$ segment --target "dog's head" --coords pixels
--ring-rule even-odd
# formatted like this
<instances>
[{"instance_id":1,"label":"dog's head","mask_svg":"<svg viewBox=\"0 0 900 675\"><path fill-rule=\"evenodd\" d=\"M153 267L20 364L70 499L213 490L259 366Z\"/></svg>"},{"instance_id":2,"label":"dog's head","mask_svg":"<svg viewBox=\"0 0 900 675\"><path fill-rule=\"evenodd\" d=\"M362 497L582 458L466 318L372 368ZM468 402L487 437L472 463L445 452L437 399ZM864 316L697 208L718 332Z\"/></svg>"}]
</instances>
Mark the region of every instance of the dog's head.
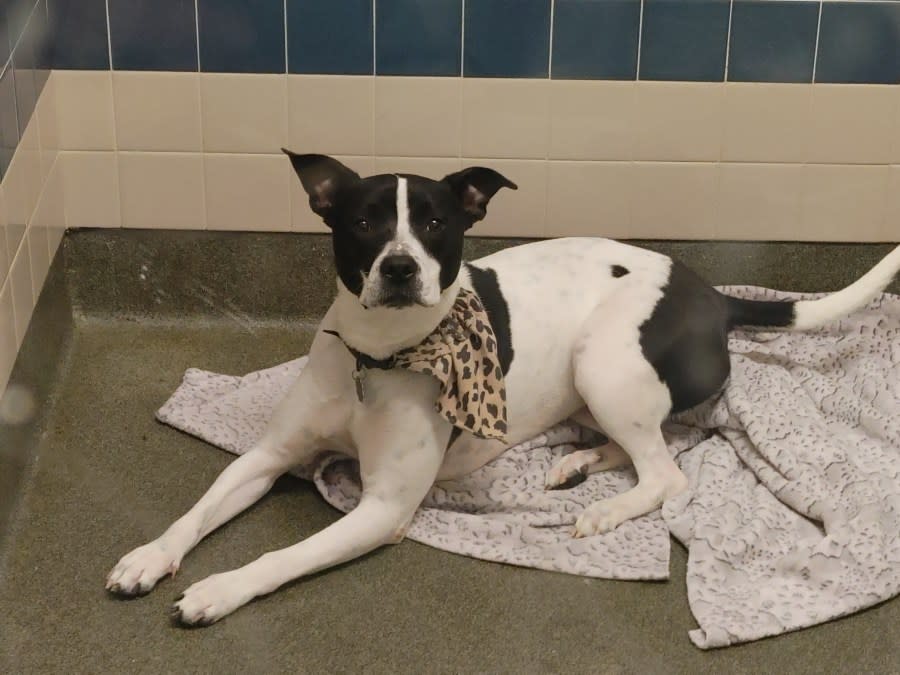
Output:
<instances>
[{"instance_id":1,"label":"dog's head","mask_svg":"<svg viewBox=\"0 0 900 675\"><path fill-rule=\"evenodd\" d=\"M464 232L485 216L488 202L501 187L516 189L516 185L494 170L481 167L468 168L437 181L414 175L380 175L364 178L333 158L316 154L296 154L284 149L309 197L310 207L332 231L336 266L341 282L367 308L382 306L400 308L413 305L434 306L440 301L441 292L453 284L461 266Z\"/></svg>"}]
</instances>

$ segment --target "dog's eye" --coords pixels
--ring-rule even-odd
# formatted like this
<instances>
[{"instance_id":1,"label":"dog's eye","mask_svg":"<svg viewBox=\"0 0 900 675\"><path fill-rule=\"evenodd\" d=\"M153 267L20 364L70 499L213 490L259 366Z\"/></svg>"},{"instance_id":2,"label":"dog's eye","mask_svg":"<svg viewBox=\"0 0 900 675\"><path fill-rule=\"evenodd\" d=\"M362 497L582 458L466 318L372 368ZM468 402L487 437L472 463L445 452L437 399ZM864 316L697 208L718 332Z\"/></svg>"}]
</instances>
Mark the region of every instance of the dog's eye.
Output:
<instances>
[{"instance_id":1,"label":"dog's eye","mask_svg":"<svg viewBox=\"0 0 900 675\"><path fill-rule=\"evenodd\" d=\"M443 220L436 217L431 219L426 225L425 228L427 232L437 232L443 229L445 224Z\"/></svg>"},{"instance_id":2,"label":"dog's eye","mask_svg":"<svg viewBox=\"0 0 900 675\"><path fill-rule=\"evenodd\" d=\"M368 221L364 218L360 218L355 221L354 226L355 229L360 232L368 232L370 229L370 225Z\"/></svg>"}]
</instances>

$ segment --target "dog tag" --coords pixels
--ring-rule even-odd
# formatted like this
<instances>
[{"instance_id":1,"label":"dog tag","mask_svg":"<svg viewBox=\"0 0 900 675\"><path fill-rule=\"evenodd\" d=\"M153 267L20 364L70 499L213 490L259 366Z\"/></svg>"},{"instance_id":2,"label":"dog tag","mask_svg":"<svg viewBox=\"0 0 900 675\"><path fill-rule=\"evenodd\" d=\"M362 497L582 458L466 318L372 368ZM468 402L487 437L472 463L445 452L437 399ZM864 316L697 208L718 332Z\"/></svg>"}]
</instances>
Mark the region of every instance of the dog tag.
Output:
<instances>
[{"instance_id":1,"label":"dog tag","mask_svg":"<svg viewBox=\"0 0 900 675\"><path fill-rule=\"evenodd\" d=\"M352 372L352 377L355 383L356 393L359 401L363 403L365 396L365 387L364 383L365 377L365 368L358 368Z\"/></svg>"}]
</instances>

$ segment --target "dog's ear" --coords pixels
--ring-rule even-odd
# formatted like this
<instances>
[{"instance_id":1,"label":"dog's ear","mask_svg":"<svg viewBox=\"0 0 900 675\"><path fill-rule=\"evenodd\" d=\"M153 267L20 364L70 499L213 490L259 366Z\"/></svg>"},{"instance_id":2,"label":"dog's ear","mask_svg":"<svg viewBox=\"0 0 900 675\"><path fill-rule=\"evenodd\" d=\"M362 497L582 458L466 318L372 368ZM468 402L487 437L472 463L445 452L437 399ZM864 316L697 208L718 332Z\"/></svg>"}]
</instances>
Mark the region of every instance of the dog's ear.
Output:
<instances>
[{"instance_id":1,"label":"dog's ear","mask_svg":"<svg viewBox=\"0 0 900 675\"><path fill-rule=\"evenodd\" d=\"M296 154L282 147L283 152L289 157L292 165L309 197L310 208L325 220L326 224L330 225L328 217L335 202L335 198L338 192L347 185L360 179L358 174L333 158L325 155L315 154Z\"/></svg>"},{"instance_id":2,"label":"dog's ear","mask_svg":"<svg viewBox=\"0 0 900 675\"><path fill-rule=\"evenodd\" d=\"M462 204L464 209L471 219L471 224L485 218L487 204L500 188L505 187L516 190L517 186L495 170L483 167L471 167L446 176L442 181L448 184Z\"/></svg>"}]
</instances>

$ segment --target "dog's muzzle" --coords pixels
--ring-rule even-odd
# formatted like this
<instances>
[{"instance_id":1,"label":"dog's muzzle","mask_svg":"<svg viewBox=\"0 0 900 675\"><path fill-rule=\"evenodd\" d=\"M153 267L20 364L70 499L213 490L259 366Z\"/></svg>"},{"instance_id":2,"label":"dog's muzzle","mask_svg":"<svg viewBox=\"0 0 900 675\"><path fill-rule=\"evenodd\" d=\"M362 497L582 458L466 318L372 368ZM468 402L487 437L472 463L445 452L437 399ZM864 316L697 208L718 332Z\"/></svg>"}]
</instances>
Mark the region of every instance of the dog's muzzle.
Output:
<instances>
[{"instance_id":1,"label":"dog's muzzle","mask_svg":"<svg viewBox=\"0 0 900 675\"><path fill-rule=\"evenodd\" d=\"M413 257L405 254L396 254L385 257L380 264L379 271L383 281L381 295L379 304L391 307L404 307L421 303L420 295L419 266Z\"/></svg>"}]
</instances>

